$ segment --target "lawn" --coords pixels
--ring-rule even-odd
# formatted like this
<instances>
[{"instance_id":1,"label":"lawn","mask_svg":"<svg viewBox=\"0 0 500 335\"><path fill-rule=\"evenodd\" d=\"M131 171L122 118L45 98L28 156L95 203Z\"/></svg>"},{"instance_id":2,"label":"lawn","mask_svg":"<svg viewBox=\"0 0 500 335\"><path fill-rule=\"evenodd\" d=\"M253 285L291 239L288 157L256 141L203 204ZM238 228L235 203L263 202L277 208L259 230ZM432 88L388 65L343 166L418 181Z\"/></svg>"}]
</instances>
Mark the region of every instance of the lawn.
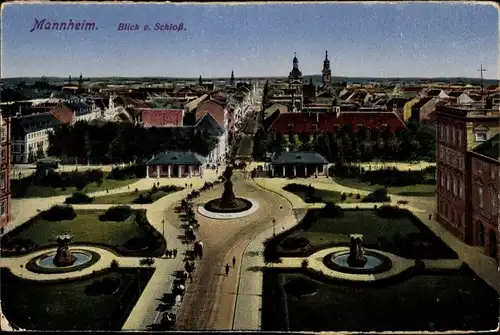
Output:
<instances>
[{"instance_id":1,"label":"lawn","mask_svg":"<svg viewBox=\"0 0 500 335\"><path fill-rule=\"evenodd\" d=\"M136 199L142 194L144 196L151 192L149 191L130 192L114 194L105 195L103 196L95 197L93 203L100 204L133 204ZM163 191L161 190L152 194L151 197L152 202L154 202L165 196L177 191Z\"/></svg>"},{"instance_id":2,"label":"lawn","mask_svg":"<svg viewBox=\"0 0 500 335\"><path fill-rule=\"evenodd\" d=\"M105 273L98 274L91 278L87 277L79 280L60 282L42 282L25 280L13 275L7 269L1 268L2 310L9 321L22 328L29 330L120 330L129 314L155 270L150 268L136 269L123 269L109 270ZM84 289L96 280L107 278L116 277L120 279L119 291L111 295L88 296Z\"/></svg>"},{"instance_id":3,"label":"lawn","mask_svg":"<svg viewBox=\"0 0 500 335\"><path fill-rule=\"evenodd\" d=\"M70 195L78 190L74 187L70 187L65 189L42 186L34 185L30 185L25 195L20 198L48 197L66 195ZM140 179L135 179L117 180L104 178L102 184L92 183L87 185L84 190L85 192L89 193L108 190L125 186L132 184L138 181Z\"/></svg>"},{"instance_id":4,"label":"lawn","mask_svg":"<svg viewBox=\"0 0 500 335\"><path fill-rule=\"evenodd\" d=\"M450 249L425 226L410 214L401 218L394 218L388 219L379 217L374 210L344 210L342 217L332 217L325 215L322 209L310 209L299 225L292 231L276 237L283 240L290 236L306 237L312 248L324 246L345 245L349 243L350 234L363 234L363 245L368 248L373 248L393 253L408 258L456 258L455 253ZM418 240L418 244L413 243Z\"/></svg>"},{"instance_id":5,"label":"lawn","mask_svg":"<svg viewBox=\"0 0 500 335\"><path fill-rule=\"evenodd\" d=\"M285 191L290 192L300 197L304 202L309 203L329 202L336 203L352 203L361 202L362 196L357 200L356 194L346 194L346 199L342 201L341 199L342 193L336 191L317 189L312 187L312 192L308 193L308 189L310 186L294 184L289 184L283 188Z\"/></svg>"},{"instance_id":6,"label":"lawn","mask_svg":"<svg viewBox=\"0 0 500 335\"><path fill-rule=\"evenodd\" d=\"M87 211L76 211L77 215L73 220L55 221L47 221L38 216L34 218L32 222L28 222L11 232L6 236L2 237L2 242L6 239L14 240L18 238L28 239L32 241L39 247L56 246L55 237L61 234L71 234L73 237L72 243L89 243L105 245L114 249L122 246L128 241L133 238L143 238L151 235L152 233L146 231L137 224L135 215L124 221L119 222L113 221L100 221L98 217L106 212L103 210L91 210ZM164 243L158 248L164 248ZM118 248L119 250L122 254L122 249Z\"/></svg>"},{"instance_id":7,"label":"lawn","mask_svg":"<svg viewBox=\"0 0 500 335\"><path fill-rule=\"evenodd\" d=\"M458 330L485 330L496 329L498 322L498 294L469 270L462 273L456 273L414 276L398 282L376 287L344 285L317 281L299 273L289 273L266 270L264 274L263 309L263 330L268 331L280 330L305 331L418 331L431 330L435 331ZM297 297L284 294L283 285L299 277L313 283L317 290L315 294Z\"/></svg>"},{"instance_id":8,"label":"lawn","mask_svg":"<svg viewBox=\"0 0 500 335\"><path fill-rule=\"evenodd\" d=\"M393 194L402 196L435 197L436 185L428 184L418 184L416 185L392 187L387 188L389 194ZM363 182L358 179L354 178L339 178L335 177L334 181L339 184L347 187L359 189L369 191L373 191L376 189L385 187L382 185L372 185L368 182Z\"/></svg>"}]
</instances>

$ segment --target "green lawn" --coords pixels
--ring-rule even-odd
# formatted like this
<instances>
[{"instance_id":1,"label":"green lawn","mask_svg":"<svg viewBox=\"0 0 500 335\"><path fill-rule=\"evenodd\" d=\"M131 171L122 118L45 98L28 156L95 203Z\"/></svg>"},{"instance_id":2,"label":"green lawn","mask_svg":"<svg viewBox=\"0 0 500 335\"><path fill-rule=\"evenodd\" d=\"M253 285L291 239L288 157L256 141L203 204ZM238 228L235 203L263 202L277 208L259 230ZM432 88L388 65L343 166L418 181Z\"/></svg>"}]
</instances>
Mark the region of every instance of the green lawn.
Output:
<instances>
[{"instance_id":1,"label":"green lawn","mask_svg":"<svg viewBox=\"0 0 500 335\"><path fill-rule=\"evenodd\" d=\"M313 220L312 225L306 229L301 229L297 231L297 235L305 237L309 239L312 245L316 245L326 243L348 243L350 234L363 234L364 243L369 244L376 244L379 237L384 237L390 241L396 233L406 236L411 233L418 233L421 231L407 217L396 219L383 219L376 215L374 211L368 210L363 210L353 211L344 211L344 217L332 218L320 216L312 216L304 218Z\"/></svg>"},{"instance_id":2,"label":"green lawn","mask_svg":"<svg viewBox=\"0 0 500 335\"><path fill-rule=\"evenodd\" d=\"M363 245L367 248L373 248L392 253L409 259L437 259L441 258L454 259L458 256L443 242L437 237L423 224L409 214L400 218L394 218L388 219L380 217L374 210L343 210L344 215L340 217L332 217L324 214L323 209L310 209L297 228L276 238L279 246L287 237L303 237L307 239L311 248L339 245L349 245L350 234L363 234ZM288 256L301 251L293 249L285 249L278 247L274 250L281 256Z\"/></svg>"},{"instance_id":3,"label":"green lawn","mask_svg":"<svg viewBox=\"0 0 500 335\"><path fill-rule=\"evenodd\" d=\"M95 197L93 203L100 204L133 204L135 199L139 197L141 193L145 195L151 191L147 190L149 191L130 192L114 194L104 195L106 196ZM156 201L163 197L177 191L172 191L168 192L164 191L159 191L152 194L152 202Z\"/></svg>"},{"instance_id":4,"label":"green lawn","mask_svg":"<svg viewBox=\"0 0 500 335\"><path fill-rule=\"evenodd\" d=\"M24 280L13 275L3 267L1 272L2 310L9 321L22 328L29 330L120 330L126 319L152 275L154 270L149 268L139 269L123 269L111 270L106 273L97 275L92 278L86 278L74 281L58 282L43 282ZM118 277L120 281L120 287L118 291L111 295L90 296L85 293L85 288L96 280L101 280L107 277Z\"/></svg>"},{"instance_id":5,"label":"green lawn","mask_svg":"<svg viewBox=\"0 0 500 335\"><path fill-rule=\"evenodd\" d=\"M56 245L55 237L61 234L71 234L73 237L72 243L90 243L103 244L113 248L120 247L132 238L143 238L152 234L144 230L136 222L135 215L124 221L119 222L111 221L100 221L98 217L106 212L103 210L92 210L90 211L76 211L77 215L74 220L56 221L53 222L44 220L40 217L36 217L33 222L29 222L17 229L2 238L9 238L13 240L20 238L32 240L38 247L42 247Z\"/></svg>"},{"instance_id":6,"label":"green lawn","mask_svg":"<svg viewBox=\"0 0 500 335\"><path fill-rule=\"evenodd\" d=\"M279 330L302 331L430 331L469 330L488 330L496 328L498 323L498 294L469 270L463 273L426 275L417 275L402 281L372 286L354 286L321 282L297 273L280 273L276 271L265 271L264 276L263 307L263 330L270 331ZM317 294L297 297L279 294L283 285L299 277L312 282L317 288ZM285 320L288 319L288 330ZM285 312L288 317L284 317Z\"/></svg>"},{"instance_id":7,"label":"green lawn","mask_svg":"<svg viewBox=\"0 0 500 335\"><path fill-rule=\"evenodd\" d=\"M49 187L34 185L30 185L26 193L22 198L48 197L64 195L70 195L78 190L74 187L70 187L65 189ZM129 185L139 180L135 178L133 179L121 180L117 180L104 178L102 184L92 183L86 186L87 187L83 190L88 193L109 190Z\"/></svg>"},{"instance_id":8,"label":"green lawn","mask_svg":"<svg viewBox=\"0 0 500 335\"><path fill-rule=\"evenodd\" d=\"M419 184L415 185L404 186L394 187L388 187L388 193L397 195L406 196L411 196L432 197L435 195L436 185L428 184ZM373 191L376 189L385 187L382 185L372 185L368 182L363 182L358 179L354 178L339 178L335 177L334 181L341 185L348 187L353 188L369 191Z\"/></svg>"},{"instance_id":9,"label":"green lawn","mask_svg":"<svg viewBox=\"0 0 500 335\"><path fill-rule=\"evenodd\" d=\"M356 199L356 194L346 194L347 198L343 201L341 201L341 197L342 193L335 191L326 190L318 189L314 188L312 195L312 199L306 190L306 186L304 184L304 190L295 189L293 190L287 189L286 185L283 189L288 192L292 193L298 196L307 203L329 202L336 203L353 203L360 202L363 197L361 195L360 199Z\"/></svg>"}]
</instances>

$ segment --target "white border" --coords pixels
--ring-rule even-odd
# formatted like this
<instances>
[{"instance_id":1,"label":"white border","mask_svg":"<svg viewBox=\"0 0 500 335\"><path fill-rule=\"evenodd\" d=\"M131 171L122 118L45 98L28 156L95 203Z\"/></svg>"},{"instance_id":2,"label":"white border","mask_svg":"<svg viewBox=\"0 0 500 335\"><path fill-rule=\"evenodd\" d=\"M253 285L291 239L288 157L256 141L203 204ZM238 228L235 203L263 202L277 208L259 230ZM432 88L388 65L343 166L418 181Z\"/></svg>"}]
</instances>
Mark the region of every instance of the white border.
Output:
<instances>
[{"instance_id":1,"label":"white border","mask_svg":"<svg viewBox=\"0 0 500 335\"><path fill-rule=\"evenodd\" d=\"M256 200L248 198L242 197L238 198L246 200L252 203L252 207L247 210L242 212L232 213L218 213L209 211L205 209L203 205L198 206L198 212L202 215L208 218L214 219L225 220L235 219L245 217L255 213L259 208L259 204Z\"/></svg>"}]
</instances>

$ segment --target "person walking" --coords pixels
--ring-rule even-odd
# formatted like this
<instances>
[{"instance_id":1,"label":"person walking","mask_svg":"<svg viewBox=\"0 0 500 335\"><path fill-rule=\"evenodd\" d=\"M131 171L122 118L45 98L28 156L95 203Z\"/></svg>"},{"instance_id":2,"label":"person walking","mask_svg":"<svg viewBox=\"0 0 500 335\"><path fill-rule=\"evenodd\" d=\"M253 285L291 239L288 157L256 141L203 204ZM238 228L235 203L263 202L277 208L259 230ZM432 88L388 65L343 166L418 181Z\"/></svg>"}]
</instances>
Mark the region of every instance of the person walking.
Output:
<instances>
[{"instance_id":1,"label":"person walking","mask_svg":"<svg viewBox=\"0 0 500 335\"><path fill-rule=\"evenodd\" d=\"M226 276L228 276L228 275L230 268L229 264L226 264L225 269Z\"/></svg>"},{"instance_id":2,"label":"person walking","mask_svg":"<svg viewBox=\"0 0 500 335\"><path fill-rule=\"evenodd\" d=\"M235 267L236 259L233 255L232 261L233 269Z\"/></svg>"},{"instance_id":3,"label":"person walking","mask_svg":"<svg viewBox=\"0 0 500 335\"><path fill-rule=\"evenodd\" d=\"M173 249L173 257L176 258L177 253L177 249Z\"/></svg>"}]
</instances>

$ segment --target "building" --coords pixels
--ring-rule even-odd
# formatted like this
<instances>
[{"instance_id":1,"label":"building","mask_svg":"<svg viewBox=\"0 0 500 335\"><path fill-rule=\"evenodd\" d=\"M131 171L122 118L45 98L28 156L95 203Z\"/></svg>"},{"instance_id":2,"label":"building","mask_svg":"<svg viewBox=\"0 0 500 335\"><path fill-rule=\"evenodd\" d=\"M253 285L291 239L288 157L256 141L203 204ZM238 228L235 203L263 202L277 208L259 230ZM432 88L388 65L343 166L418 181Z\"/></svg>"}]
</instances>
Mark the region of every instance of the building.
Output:
<instances>
[{"instance_id":1,"label":"building","mask_svg":"<svg viewBox=\"0 0 500 335\"><path fill-rule=\"evenodd\" d=\"M12 147L13 163L30 163L35 161L40 158L45 157L49 144L49 135L57 125L61 124L49 112L12 118L11 124L12 138Z\"/></svg>"},{"instance_id":2,"label":"building","mask_svg":"<svg viewBox=\"0 0 500 335\"><path fill-rule=\"evenodd\" d=\"M290 86L302 85L302 73L299 69L298 60L295 53L293 60L293 67L288 76Z\"/></svg>"},{"instance_id":3,"label":"building","mask_svg":"<svg viewBox=\"0 0 500 335\"><path fill-rule=\"evenodd\" d=\"M184 109L168 109L156 108L154 109L139 109L141 116L142 126L146 128L153 127L179 127L183 125L184 115Z\"/></svg>"},{"instance_id":4,"label":"building","mask_svg":"<svg viewBox=\"0 0 500 335\"><path fill-rule=\"evenodd\" d=\"M490 255L497 252L497 243L493 243L493 237L498 241L498 149L494 158L494 149L486 149L489 154L484 154L485 148L495 147L494 141L500 130L500 114L498 110L459 106L438 106L436 111L437 131L436 151L437 171L437 220L445 227L468 244L477 246Z\"/></svg>"},{"instance_id":5,"label":"building","mask_svg":"<svg viewBox=\"0 0 500 335\"><path fill-rule=\"evenodd\" d=\"M281 113L277 110L263 121L267 130L275 133L286 134L291 132L296 133L306 133L310 134L322 132L332 133L338 131L344 126L351 125L355 131L360 128L374 128L382 130L387 128L394 131L405 128L405 125L401 118L394 112L390 111L350 111L330 113Z\"/></svg>"},{"instance_id":6,"label":"building","mask_svg":"<svg viewBox=\"0 0 500 335\"><path fill-rule=\"evenodd\" d=\"M326 50L325 54L325 58L322 71L322 81L323 85L327 85L331 84L331 75L330 62L328 58L328 53Z\"/></svg>"},{"instance_id":7,"label":"building","mask_svg":"<svg viewBox=\"0 0 500 335\"><path fill-rule=\"evenodd\" d=\"M307 177L312 176L327 175L328 171L327 167L329 162L321 155L315 152L283 152L273 159L271 165L271 176L292 177Z\"/></svg>"},{"instance_id":8,"label":"building","mask_svg":"<svg viewBox=\"0 0 500 335\"><path fill-rule=\"evenodd\" d=\"M205 162L205 158L193 152L164 152L154 156L153 158L146 163L146 178L166 178L179 177L177 178L200 176L202 179L203 175L203 166Z\"/></svg>"},{"instance_id":9,"label":"building","mask_svg":"<svg viewBox=\"0 0 500 335\"><path fill-rule=\"evenodd\" d=\"M11 158L11 128L10 117L3 118L0 113L0 141L1 145L0 174L0 225L1 233L3 234L5 228L11 220L11 195L10 180Z\"/></svg>"}]
</instances>

